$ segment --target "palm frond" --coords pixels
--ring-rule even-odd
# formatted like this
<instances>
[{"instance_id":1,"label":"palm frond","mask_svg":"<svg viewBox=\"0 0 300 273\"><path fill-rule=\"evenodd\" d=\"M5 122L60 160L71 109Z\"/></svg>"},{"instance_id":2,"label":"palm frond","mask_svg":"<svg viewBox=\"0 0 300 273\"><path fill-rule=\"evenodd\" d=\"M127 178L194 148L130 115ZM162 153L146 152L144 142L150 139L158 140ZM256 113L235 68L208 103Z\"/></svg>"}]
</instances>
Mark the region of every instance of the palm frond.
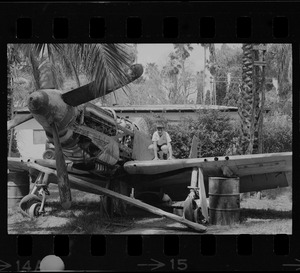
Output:
<instances>
[{"instance_id":1,"label":"palm frond","mask_svg":"<svg viewBox=\"0 0 300 273\"><path fill-rule=\"evenodd\" d=\"M38 61L35 56L32 52L30 52L28 58L30 64L32 68L32 74L34 79L34 83L36 90L40 89L40 75L39 68L38 70L39 65Z\"/></svg>"},{"instance_id":2,"label":"palm frond","mask_svg":"<svg viewBox=\"0 0 300 273\"><path fill-rule=\"evenodd\" d=\"M126 45L118 44L91 44L87 45L83 45L84 49L81 51L83 62L84 69L91 80L94 80L94 85L93 87L98 96L102 96L103 94L98 93L109 89L113 84L122 85L126 82L127 78L126 70L128 70L130 61L130 57L126 50Z\"/></svg>"},{"instance_id":3,"label":"palm frond","mask_svg":"<svg viewBox=\"0 0 300 273\"><path fill-rule=\"evenodd\" d=\"M41 57L42 56L46 56L50 59L49 60L55 55L53 54L61 54L63 51L63 45L61 44L32 44L32 49L36 55L37 56Z\"/></svg>"},{"instance_id":4,"label":"palm frond","mask_svg":"<svg viewBox=\"0 0 300 273\"><path fill-rule=\"evenodd\" d=\"M50 66L52 75L53 83L56 89L62 89L63 87L64 79L62 71L60 66L55 64L50 63L52 64Z\"/></svg>"}]
</instances>

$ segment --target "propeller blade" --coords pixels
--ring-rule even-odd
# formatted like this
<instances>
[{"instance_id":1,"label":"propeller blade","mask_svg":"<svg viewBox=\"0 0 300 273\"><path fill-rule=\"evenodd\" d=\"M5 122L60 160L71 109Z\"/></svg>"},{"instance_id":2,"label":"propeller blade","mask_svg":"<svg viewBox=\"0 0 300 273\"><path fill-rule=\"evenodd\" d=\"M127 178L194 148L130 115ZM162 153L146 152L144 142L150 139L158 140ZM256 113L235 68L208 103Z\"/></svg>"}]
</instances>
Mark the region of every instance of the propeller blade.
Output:
<instances>
[{"instance_id":1,"label":"propeller blade","mask_svg":"<svg viewBox=\"0 0 300 273\"><path fill-rule=\"evenodd\" d=\"M7 121L7 130L9 130L33 118L33 116L30 112L30 114L24 115L17 115L11 120Z\"/></svg>"},{"instance_id":2,"label":"propeller blade","mask_svg":"<svg viewBox=\"0 0 300 273\"><path fill-rule=\"evenodd\" d=\"M95 86L95 81L88 84L72 90L61 95L65 103L72 106L77 106L92 100L98 97L101 97L114 91L132 82L141 76L143 72L143 68L141 64L132 65L127 73L127 77L126 81L121 84L111 80L107 79L103 79L102 89L95 91L94 84Z\"/></svg>"},{"instance_id":3,"label":"propeller blade","mask_svg":"<svg viewBox=\"0 0 300 273\"><path fill-rule=\"evenodd\" d=\"M58 184L59 191L61 204L64 209L69 209L71 206L71 200L72 202L70 187L70 183L68 178L68 174L66 164L65 162L61 144L59 140L59 136L57 127L54 121L51 125L53 134L53 138L54 142L56 159L56 168L57 172Z\"/></svg>"}]
</instances>

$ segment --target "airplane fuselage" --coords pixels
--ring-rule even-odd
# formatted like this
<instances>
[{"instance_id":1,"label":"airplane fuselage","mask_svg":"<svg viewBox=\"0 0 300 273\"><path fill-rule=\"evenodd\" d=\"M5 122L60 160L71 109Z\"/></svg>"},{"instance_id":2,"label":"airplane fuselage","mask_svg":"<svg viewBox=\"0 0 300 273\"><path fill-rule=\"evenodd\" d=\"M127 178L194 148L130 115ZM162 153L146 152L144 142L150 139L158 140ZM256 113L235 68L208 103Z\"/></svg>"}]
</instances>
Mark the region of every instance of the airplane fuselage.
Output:
<instances>
[{"instance_id":1,"label":"airplane fuselage","mask_svg":"<svg viewBox=\"0 0 300 273\"><path fill-rule=\"evenodd\" d=\"M53 89L43 89L35 92L30 95L28 102L28 107L33 116L42 126L50 143L54 144L52 129L52 124L55 123L57 127L60 142L66 159L71 161L80 168L97 172L103 174L109 173L111 168L113 170L116 164L131 160L132 154L134 130L140 129L130 121L116 116L112 109L101 108L89 103L84 104L80 109L69 105L64 102L61 91ZM50 159L55 159L53 152L49 152L45 158Z\"/></svg>"}]
</instances>

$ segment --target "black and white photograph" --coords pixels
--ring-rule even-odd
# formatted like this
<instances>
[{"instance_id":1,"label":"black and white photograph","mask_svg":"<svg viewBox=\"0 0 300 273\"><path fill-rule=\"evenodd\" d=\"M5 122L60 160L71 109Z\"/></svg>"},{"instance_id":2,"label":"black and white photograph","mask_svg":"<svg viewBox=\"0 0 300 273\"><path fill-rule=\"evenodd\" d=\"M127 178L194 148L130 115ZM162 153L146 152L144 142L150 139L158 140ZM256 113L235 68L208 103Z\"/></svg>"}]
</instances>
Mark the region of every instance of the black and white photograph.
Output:
<instances>
[{"instance_id":1,"label":"black and white photograph","mask_svg":"<svg viewBox=\"0 0 300 273\"><path fill-rule=\"evenodd\" d=\"M292 120L293 106L292 73L292 45L287 43L258 43L244 44L220 43L210 44L196 43L78 44L66 43L24 44L7 44L7 206L7 234L180 234L292 234Z\"/></svg>"}]
</instances>

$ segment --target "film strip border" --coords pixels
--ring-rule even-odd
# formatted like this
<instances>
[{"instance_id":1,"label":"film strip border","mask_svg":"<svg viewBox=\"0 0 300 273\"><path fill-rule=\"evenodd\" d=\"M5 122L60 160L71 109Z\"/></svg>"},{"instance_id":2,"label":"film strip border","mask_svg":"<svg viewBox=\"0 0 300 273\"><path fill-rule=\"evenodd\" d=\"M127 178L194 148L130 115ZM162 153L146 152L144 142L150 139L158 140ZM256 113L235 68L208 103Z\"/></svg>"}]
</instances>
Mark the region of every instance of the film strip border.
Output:
<instances>
[{"instance_id":1,"label":"film strip border","mask_svg":"<svg viewBox=\"0 0 300 273\"><path fill-rule=\"evenodd\" d=\"M108 4L91 3L87 4L75 3L1 3L0 32L4 42L34 43L45 42L69 43L88 42L172 42L176 41L227 42L241 43L246 42L295 43L299 46L300 34L300 3L275 2L271 3L246 2L236 3L224 3L211 1L211 3L152 3L130 4L126 3ZM7 226L5 220L1 229L1 236L4 240L4 247L0 253L0 270L28 270L30 260L32 271L45 255L54 254L60 256L66 264L66 269L87 270L156 270L214 270L254 269L267 270L288 269L297 270L300 266L299 233L295 227L299 227L299 218L293 217L293 236L281 234L272 236L240 235L233 236L223 235L179 236L175 235L155 236L132 235L126 236L113 236L95 235L91 236L45 235L36 236L28 235L15 236L6 234ZM299 47L293 47L293 57L297 57L294 63L298 67L294 75L299 71ZM294 182L294 191L298 193L299 187ZM299 106L296 95L294 106ZM299 82L295 81L294 86L299 87ZM297 205L292 208L297 212ZM298 201L294 197L295 205ZM3 205L7 201L3 199Z\"/></svg>"},{"instance_id":2,"label":"film strip border","mask_svg":"<svg viewBox=\"0 0 300 273\"><path fill-rule=\"evenodd\" d=\"M2 8L7 11L5 24L0 28L5 37L18 40L22 42L38 40L50 40L60 42L76 42L79 38L83 41L96 42L125 39L129 41L136 41L151 42L162 39L166 42L170 39L214 39L214 41L222 40L240 42L250 39L268 39L278 43L284 39L292 39L300 35L297 27L300 23L299 17L296 11L300 3L283 3L279 2L269 3L252 2L230 3L212 1L203 3L199 2L186 4L178 2L160 3L126 3L106 4L92 3L84 4L76 2L72 4L54 3L48 4L34 3L2 4Z\"/></svg>"},{"instance_id":3,"label":"film strip border","mask_svg":"<svg viewBox=\"0 0 300 273\"><path fill-rule=\"evenodd\" d=\"M178 38L182 35L185 36L189 26L187 23L180 25L179 18L170 16L163 18L161 30L162 38ZM88 23L89 29L89 34L88 38L93 39L105 39L107 36L107 22L105 17L91 17ZM143 20L139 17L134 16L126 18L125 24L126 28L125 37L131 39L137 39L144 38L143 31L145 28ZM53 18L52 25L52 33L54 39L66 39L70 38L70 28L72 28L72 22L67 18L61 17ZM33 27L34 20L31 18L22 17L17 19L16 24L16 38L24 40L33 38ZM272 34L273 38L285 38L289 37L289 19L285 16L277 16L272 18ZM252 23L252 18L248 16L243 16L241 17L237 17L235 22L236 38L251 38L253 34ZM202 17L199 21L199 38L215 38L216 34L216 19L213 17Z\"/></svg>"},{"instance_id":4,"label":"film strip border","mask_svg":"<svg viewBox=\"0 0 300 273\"><path fill-rule=\"evenodd\" d=\"M56 235L52 237L53 241L53 247L52 252L58 256L67 256L71 253L73 245L72 240L72 236L66 235ZM111 236L99 235L91 235L87 238L90 244L90 254L93 256L104 256L111 251L107 249L107 239ZM144 254L143 243L145 236L139 235L126 236L126 247L125 252L130 256L140 256ZM34 250L35 239L30 235L17 235L16 253L20 256L31 256L35 249ZM179 235L167 235L163 237L163 253L167 256L176 256L180 255L180 248L181 240ZM254 240L251 235L236 235L236 253L239 255L252 255L253 251L253 242ZM216 240L217 240L215 235L206 235L201 237L199 247L200 245L200 253L205 256L215 256L217 247ZM290 247L289 239L288 235L281 234L273 236L273 251L275 255L288 255Z\"/></svg>"},{"instance_id":5,"label":"film strip border","mask_svg":"<svg viewBox=\"0 0 300 273\"><path fill-rule=\"evenodd\" d=\"M297 269L297 260L289 259L290 249L290 240L288 235L263 236L237 235L233 241L231 236L212 235L194 236L180 236L176 235L154 236L133 235L125 236L98 235L84 236L67 235L45 236L20 235L10 239L12 245L8 251L15 253L12 259L6 258L5 263L11 266L11 270L28 270L30 266L32 271L46 255L53 254L62 258L67 269L80 270L130 270L154 270L160 268L166 270L204 270L219 269L232 270L241 269L248 270Z\"/></svg>"}]
</instances>

